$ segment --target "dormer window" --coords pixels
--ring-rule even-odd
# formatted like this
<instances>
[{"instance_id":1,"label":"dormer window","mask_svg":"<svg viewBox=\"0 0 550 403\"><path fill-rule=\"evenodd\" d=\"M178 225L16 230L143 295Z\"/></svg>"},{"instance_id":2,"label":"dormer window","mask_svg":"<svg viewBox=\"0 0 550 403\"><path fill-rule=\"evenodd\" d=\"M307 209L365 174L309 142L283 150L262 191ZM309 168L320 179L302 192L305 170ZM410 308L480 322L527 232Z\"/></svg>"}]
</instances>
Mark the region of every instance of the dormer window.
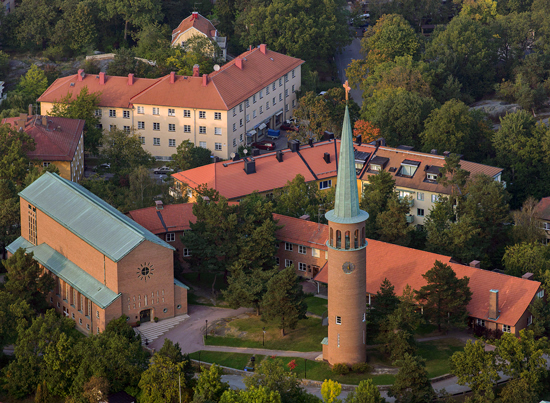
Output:
<instances>
[{"instance_id":1,"label":"dormer window","mask_svg":"<svg viewBox=\"0 0 550 403\"><path fill-rule=\"evenodd\" d=\"M437 179L437 175L435 174L428 173L427 175L427 179L429 180L436 181Z\"/></svg>"},{"instance_id":2,"label":"dormer window","mask_svg":"<svg viewBox=\"0 0 550 403\"><path fill-rule=\"evenodd\" d=\"M425 180L431 182L436 182L439 176L440 171L440 167L436 166L434 166L426 165L424 169L425 173L426 171L426 176Z\"/></svg>"},{"instance_id":3,"label":"dormer window","mask_svg":"<svg viewBox=\"0 0 550 403\"><path fill-rule=\"evenodd\" d=\"M399 169L398 175L401 176L410 177L414 176L415 173L420 163L419 161L415 161L406 159L401 163L400 171Z\"/></svg>"},{"instance_id":4,"label":"dormer window","mask_svg":"<svg viewBox=\"0 0 550 403\"><path fill-rule=\"evenodd\" d=\"M369 165L369 169L368 171L372 173L377 173L384 169L389 161L389 158L382 157L378 156L374 156L370 161Z\"/></svg>"},{"instance_id":5,"label":"dormer window","mask_svg":"<svg viewBox=\"0 0 550 403\"><path fill-rule=\"evenodd\" d=\"M371 164L370 169L374 171L379 171L381 170L381 166L379 165L377 165Z\"/></svg>"},{"instance_id":6,"label":"dormer window","mask_svg":"<svg viewBox=\"0 0 550 403\"><path fill-rule=\"evenodd\" d=\"M355 162L356 174L360 174L363 168L365 163L368 159L370 157L371 153L365 152L363 152L355 150L354 153Z\"/></svg>"}]
</instances>

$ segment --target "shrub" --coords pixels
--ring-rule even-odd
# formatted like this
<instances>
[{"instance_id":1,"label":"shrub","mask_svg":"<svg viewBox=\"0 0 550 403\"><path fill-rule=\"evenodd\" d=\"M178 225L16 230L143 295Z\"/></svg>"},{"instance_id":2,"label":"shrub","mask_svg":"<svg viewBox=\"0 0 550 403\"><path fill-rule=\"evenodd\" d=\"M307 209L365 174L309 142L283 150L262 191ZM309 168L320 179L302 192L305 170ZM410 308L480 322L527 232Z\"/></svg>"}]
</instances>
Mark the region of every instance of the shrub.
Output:
<instances>
[{"instance_id":1,"label":"shrub","mask_svg":"<svg viewBox=\"0 0 550 403\"><path fill-rule=\"evenodd\" d=\"M136 326L140 326L141 321L140 323L139 319L136 323Z\"/></svg>"},{"instance_id":2,"label":"shrub","mask_svg":"<svg viewBox=\"0 0 550 403\"><path fill-rule=\"evenodd\" d=\"M158 317L154 317L154 321L156 324L159 320L159 318Z\"/></svg>"},{"instance_id":3,"label":"shrub","mask_svg":"<svg viewBox=\"0 0 550 403\"><path fill-rule=\"evenodd\" d=\"M352 365L352 371L356 373L367 373L371 371L371 369L370 365L365 362L361 362L363 363L356 363Z\"/></svg>"},{"instance_id":4,"label":"shrub","mask_svg":"<svg viewBox=\"0 0 550 403\"><path fill-rule=\"evenodd\" d=\"M348 374L350 370L347 364L343 363L337 363L333 365L332 372L337 375L344 375Z\"/></svg>"}]
</instances>

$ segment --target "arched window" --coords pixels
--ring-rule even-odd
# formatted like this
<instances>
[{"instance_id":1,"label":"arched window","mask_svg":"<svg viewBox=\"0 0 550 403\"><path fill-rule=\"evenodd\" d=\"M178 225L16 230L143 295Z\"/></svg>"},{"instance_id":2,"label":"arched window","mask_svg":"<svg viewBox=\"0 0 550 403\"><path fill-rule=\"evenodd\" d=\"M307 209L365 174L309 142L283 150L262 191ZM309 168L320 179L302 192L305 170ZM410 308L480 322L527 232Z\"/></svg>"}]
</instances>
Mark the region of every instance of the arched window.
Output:
<instances>
[{"instance_id":1,"label":"arched window","mask_svg":"<svg viewBox=\"0 0 550 403\"><path fill-rule=\"evenodd\" d=\"M333 246L333 228L330 228L330 236L329 240L330 246Z\"/></svg>"},{"instance_id":2,"label":"arched window","mask_svg":"<svg viewBox=\"0 0 550 403\"><path fill-rule=\"evenodd\" d=\"M350 249L350 231L346 231L345 234L345 249Z\"/></svg>"},{"instance_id":3,"label":"arched window","mask_svg":"<svg viewBox=\"0 0 550 403\"><path fill-rule=\"evenodd\" d=\"M362 230L361 242L361 246L363 246L365 243L365 227L363 227Z\"/></svg>"},{"instance_id":4,"label":"arched window","mask_svg":"<svg viewBox=\"0 0 550 403\"><path fill-rule=\"evenodd\" d=\"M356 250L359 246L359 231L357 228L354 233L354 247Z\"/></svg>"},{"instance_id":5,"label":"arched window","mask_svg":"<svg viewBox=\"0 0 550 403\"><path fill-rule=\"evenodd\" d=\"M341 232L342 231L338 230L336 232L336 248L341 248Z\"/></svg>"}]
</instances>

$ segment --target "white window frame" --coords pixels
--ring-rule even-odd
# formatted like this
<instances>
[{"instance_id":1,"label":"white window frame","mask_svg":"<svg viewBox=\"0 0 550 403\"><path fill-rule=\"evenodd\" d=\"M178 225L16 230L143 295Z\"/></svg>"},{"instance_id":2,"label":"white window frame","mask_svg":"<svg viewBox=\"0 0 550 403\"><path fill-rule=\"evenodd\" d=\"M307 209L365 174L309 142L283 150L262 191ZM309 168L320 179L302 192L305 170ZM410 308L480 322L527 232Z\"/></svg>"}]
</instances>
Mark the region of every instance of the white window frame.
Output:
<instances>
[{"instance_id":1,"label":"white window frame","mask_svg":"<svg viewBox=\"0 0 550 403\"><path fill-rule=\"evenodd\" d=\"M536 293L536 297L539 299L544 297L545 293L545 291L546 290L542 289L540 290Z\"/></svg>"},{"instance_id":2,"label":"white window frame","mask_svg":"<svg viewBox=\"0 0 550 403\"><path fill-rule=\"evenodd\" d=\"M183 248L183 255L184 257L188 257L191 256L190 250L187 248Z\"/></svg>"},{"instance_id":3,"label":"white window frame","mask_svg":"<svg viewBox=\"0 0 550 403\"><path fill-rule=\"evenodd\" d=\"M298 253L303 254L305 255L307 252L307 247L302 245L298 245Z\"/></svg>"},{"instance_id":4,"label":"white window frame","mask_svg":"<svg viewBox=\"0 0 550 403\"><path fill-rule=\"evenodd\" d=\"M285 268L289 267L293 265L293 261L288 259L285 259Z\"/></svg>"},{"instance_id":5,"label":"white window frame","mask_svg":"<svg viewBox=\"0 0 550 403\"><path fill-rule=\"evenodd\" d=\"M233 131L236 131L236 123L233 123Z\"/></svg>"},{"instance_id":6,"label":"white window frame","mask_svg":"<svg viewBox=\"0 0 550 403\"><path fill-rule=\"evenodd\" d=\"M138 129L141 130L145 129L145 122L143 121L138 121Z\"/></svg>"},{"instance_id":7,"label":"white window frame","mask_svg":"<svg viewBox=\"0 0 550 403\"><path fill-rule=\"evenodd\" d=\"M142 114L146 113L144 111L144 107L142 106L137 106L137 112L138 114Z\"/></svg>"},{"instance_id":8,"label":"white window frame","mask_svg":"<svg viewBox=\"0 0 550 403\"><path fill-rule=\"evenodd\" d=\"M215 128L214 133L216 135L222 135L222 128L220 127L215 127L214 130Z\"/></svg>"},{"instance_id":9,"label":"white window frame","mask_svg":"<svg viewBox=\"0 0 550 403\"><path fill-rule=\"evenodd\" d=\"M160 146L160 138L153 138L153 145L156 146Z\"/></svg>"},{"instance_id":10,"label":"white window frame","mask_svg":"<svg viewBox=\"0 0 550 403\"><path fill-rule=\"evenodd\" d=\"M130 111L126 110L124 110L123 113L123 118L128 119L130 119Z\"/></svg>"},{"instance_id":11,"label":"white window frame","mask_svg":"<svg viewBox=\"0 0 550 403\"><path fill-rule=\"evenodd\" d=\"M214 112L214 119L217 120L221 120L222 118L221 116L221 112Z\"/></svg>"},{"instance_id":12,"label":"white window frame","mask_svg":"<svg viewBox=\"0 0 550 403\"><path fill-rule=\"evenodd\" d=\"M424 209L420 208L417 208L417 215L421 217L424 217L425 213L424 215L425 212Z\"/></svg>"},{"instance_id":13,"label":"white window frame","mask_svg":"<svg viewBox=\"0 0 550 403\"><path fill-rule=\"evenodd\" d=\"M206 126L199 126L199 134L206 134Z\"/></svg>"},{"instance_id":14,"label":"white window frame","mask_svg":"<svg viewBox=\"0 0 550 403\"><path fill-rule=\"evenodd\" d=\"M332 180L328 179L330 180L327 180L319 182L319 189L321 190L328 189L332 187Z\"/></svg>"},{"instance_id":15,"label":"white window frame","mask_svg":"<svg viewBox=\"0 0 550 403\"><path fill-rule=\"evenodd\" d=\"M429 173L427 173L427 180L436 181L437 179L437 174Z\"/></svg>"},{"instance_id":16,"label":"white window frame","mask_svg":"<svg viewBox=\"0 0 550 403\"><path fill-rule=\"evenodd\" d=\"M424 199L424 193L422 192L417 192L417 200L419 201L423 201Z\"/></svg>"},{"instance_id":17,"label":"white window frame","mask_svg":"<svg viewBox=\"0 0 550 403\"><path fill-rule=\"evenodd\" d=\"M502 325L502 331L505 333L511 333L511 326L509 325Z\"/></svg>"},{"instance_id":18,"label":"white window frame","mask_svg":"<svg viewBox=\"0 0 550 403\"><path fill-rule=\"evenodd\" d=\"M153 130L156 131L160 131L160 123L158 122L154 122L153 125Z\"/></svg>"},{"instance_id":19,"label":"white window frame","mask_svg":"<svg viewBox=\"0 0 550 403\"><path fill-rule=\"evenodd\" d=\"M342 320L341 316L336 316L335 318L335 322L337 325L341 325L342 324Z\"/></svg>"},{"instance_id":20,"label":"white window frame","mask_svg":"<svg viewBox=\"0 0 550 403\"><path fill-rule=\"evenodd\" d=\"M160 108L156 107L153 107L152 110L152 114L155 115L160 115Z\"/></svg>"},{"instance_id":21,"label":"white window frame","mask_svg":"<svg viewBox=\"0 0 550 403\"><path fill-rule=\"evenodd\" d=\"M200 147L203 148L207 148L207 144L206 141L200 141L199 144Z\"/></svg>"},{"instance_id":22,"label":"white window frame","mask_svg":"<svg viewBox=\"0 0 550 403\"><path fill-rule=\"evenodd\" d=\"M206 119L206 111L199 111L199 119Z\"/></svg>"},{"instance_id":23,"label":"white window frame","mask_svg":"<svg viewBox=\"0 0 550 403\"><path fill-rule=\"evenodd\" d=\"M215 143L215 151L221 151L222 149L222 143Z\"/></svg>"},{"instance_id":24,"label":"white window frame","mask_svg":"<svg viewBox=\"0 0 550 403\"><path fill-rule=\"evenodd\" d=\"M485 320L483 319L476 319L476 325L478 326L485 327Z\"/></svg>"},{"instance_id":25,"label":"white window frame","mask_svg":"<svg viewBox=\"0 0 550 403\"><path fill-rule=\"evenodd\" d=\"M168 126L168 131L173 132L175 132L176 128L176 125L172 123L169 123Z\"/></svg>"},{"instance_id":26,"label":"white window frame","mask_svg":"<svg viewBox=\"0 0 550 403\"><path fill-rule=\"evenodd\" d=\"M183 112L184 119L185 118L190 118L191 116L191 111L186 109Z\"/></svg>"},{"instance_id":27,"label":"white window frame","mask_svg":"<svg viewBox=\"0 0 550 403\"><path fill-rule=\"evenodd\" d=\"M176 147L176 139L169 139L169 147Z\"/></svg>"},{"instance_id":28,"label":"white window frame","mask_svg":"<svg viewBox=\"0 0 550 403\"><path fill-rule=\"evenodd\" d=\"M299 262L298 265L298 270L301 271L305 272L307 269L307 265L305 263Z\"/></svg>"},{"instance_id":29,"label":"white window frame","mask_svg":"<svg viewBox=\"0 0 550 403\"><path fill-rule=\"evenodd\" d=\"M174 116L176 115L175 110L174 108L168 108L168 116Z\"/></svg>"},{"instance_id":30,"label":"white window frame","mask_svg":"<svg viewBox=\"0 0 550 403\"><path fill-rule=\"evenodd\" d=\"M191 133L191 125L184 125L184 133Z\"/></svg>"},{"instance_id":31,"label":"white window frame","mask_svg":"<svg viewBox=\"0 0 550 403\"><path fill-rule=\"evenodd\" d=\"M167 242L174 242L175 240L175 233L173 232L169 233L166 233L165 240Z\"/></svg>"},{"instance_id":32,"label":"white window frame","mask_svg":"<svg viewBox=\"0 0 550 403\"><path fill-rule=\"evenodd\" d=\"M285 242L285 251L293 251L293 244L291 243Z\"/></svg>"}]
</instances>

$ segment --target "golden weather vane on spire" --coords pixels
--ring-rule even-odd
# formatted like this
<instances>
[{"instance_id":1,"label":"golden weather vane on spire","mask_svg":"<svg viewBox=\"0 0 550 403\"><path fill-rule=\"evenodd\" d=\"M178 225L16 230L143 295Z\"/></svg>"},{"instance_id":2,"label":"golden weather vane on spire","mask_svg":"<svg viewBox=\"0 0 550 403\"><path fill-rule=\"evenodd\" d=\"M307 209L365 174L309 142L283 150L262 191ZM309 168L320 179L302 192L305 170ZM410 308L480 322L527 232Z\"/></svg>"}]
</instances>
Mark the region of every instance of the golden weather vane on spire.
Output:
<instances>
[{"instance_id":1,"label":"golden weather vane on spire","mask_svg":"<svg viewBox=\"0 0 550 403\"><path fill-rule=\"evenodd\" d=\"M345 90L346 102L348 102L349 90L350 92L351 88L348 84L348 80L346 80L344 84L343 85L343 86Z\"/></svg>"}]
</instances>

